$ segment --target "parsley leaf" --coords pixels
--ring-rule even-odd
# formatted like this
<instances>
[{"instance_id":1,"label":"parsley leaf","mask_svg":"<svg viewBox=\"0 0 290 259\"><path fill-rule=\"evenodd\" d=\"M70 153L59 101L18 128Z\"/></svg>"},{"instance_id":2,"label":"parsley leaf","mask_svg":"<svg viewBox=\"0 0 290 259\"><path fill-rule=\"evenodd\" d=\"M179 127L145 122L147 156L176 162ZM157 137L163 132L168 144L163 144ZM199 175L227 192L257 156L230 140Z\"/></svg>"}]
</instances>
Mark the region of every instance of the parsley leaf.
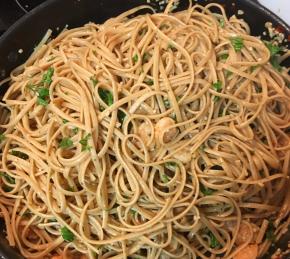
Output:
<instances>
[{"instance_id":1,"label":"parsley leaf","mask_svg":"<svg viewBox=\"0 0 290 259\"><path fill-rule=\"evenodd\" d=\"M82 151L90 150L90 148L92 147L88 146L88 140L90 136L91 138L91 134L87 134L87 136L86 136L79 141L79 142L82 146L81 152Z\"/></svg>"},{"instance_id":2,"label":"parsley leaf","mask_svg":"<svg viewBox=\"0 0 290 259\"><path fill-rule=\"evenodd\" d=\"M206 187L202 184L200 184L200 190L204 195L209 196L207 195L212 195L214 192L214 190Z\"/></svg>"},{"instance_id":3,"label":"parsley leaf","mask_svg":"<svg viewBox=\"0 0 290 259\"><path fill-rule=\"evenodd\" d=\"M30 157L28 155L20 151L14 150L12 150L11 153L11 155L13 155L22 159L26 160Z\"/></svg>"},{"instance_id":4,"label":"parsley leaf","mask_svg":"<svg viewBox=\"0 0 290 259\"><path fill-rule=\"evenodd\" d=\"M99 82L93 75L90 79L94 87L99 83Z\"/></svg>"},{"instance_id":5,"label":"parsley leaf","mask_svg":"<svg viewBox=\"0 0 290 259\"><path fill-rule=\"evenodd\" d=\"M138 59L138 55L136 53L132 58L134 64L137 63Z\"/></svg>"},{"instance_id":6,"label":"parsley leaf","mask_svg":"<svg viewBox=\"0 0 290 259\"><path fill-rule=\"evenodd\" d=\"M145 63L149 61L151 57L151 55L147 52L146 51L143 55L142 62Z\"/></svg>"},{"instance_id":7,"label":"parsley leaf","mask_svg":"<svg viewBox=\"0 0 290 259\"><path fill-rule=\"evenodd\" d=\"M265 42L266 47L267 47L270 52L270 55L273 56L277 54L281 51L281 48L279 46L275 45L273 45L273 44L269 42Z\"/></svg>"},{"instance_id":8,"label":"parsley leaf","mask_svg":"<svg viewBox=\"0 0 290 259\"><path fill-rule=\"evenodd\" d=\"M161 176L161 180L163 183L167 183L171 180L169 178L166 174L162 174Z\"/></svg>"},{"instance_id":9,"label":"parsley leaf","mask_svg":"<svg viewBox=\"0 0 290 259\"><path fill-rule=\"evenodd\" d=\"M163 100L165 108L168 109L171 107L170 102L168 99L165 99Z\"/></svg>"},{"instance_id":10,"label":"parsley leaf","mask_svg":"<svg viewBox=\"0 0 290 259\"><path fill-rule=\"evenodd\" d=\"M64 119L62 120L64 124L68 123L68 120Z\"/></svg>"},{"instance_id":11,"label":"parsley leaf","mask_svg":"<svg viewBox=\"0 0 290 259\"><path fill-rule=\"evenodd\" d=\"M5 140L5 136L2 132L0 135L0 143Z\"/></svg>"},{"instance_id":12,"label":"parsley leaf","mask_svg":"<svg viewBox=\"0 0 290 259\"><path fill-rule=\"evenodd\" d=\"M0 176L5 178L6 181L11 184L15 184L15 179L6 173L0 172Z\"/></svg>"},{"instance_id":13,"label":"parsley leaf","mask_svg":"<svg viewBox=\"0 0 290 259\"><path fill-rule=\"evenodd\" d=\"M118 110L117 115L118 119L121 124L123 123L126 116L126 112L125 114L122 110Z\"/></svg>"},{"instance_id":14,"label":"parsley leaf","mask_svg":"<svg viewBox=\"0 0 290 259\"><path fill-rule=\"evenodd\" d=\"M231 43L233 47L236 52L240 51L243 47L244 46L244 42L243 38L239 37L233 37L231 38L230 39Z\"/></svg>"},{"instance_id":15,"label":"parsley leaf","mask_svg":"<svg viewBox=\"0 0 290 259\"><path fill-rule=\"evenodd\" d=\"M74 134L77 134L79 132L79 128L75 127L72 129L72 130Z\"/></svg>"},{"instance_id":16,"label":"parsley leaf","mask_svg":"<svg viewBox=\"0 0 290 259\"><path fill-rule=\"evenodd\" d=\"M218 57L222 60L226 60L229 56L229 54L225 53L226 54L222 54Z\"/></svg>"},{"instance_id":17,"label":"parsley leaf","mask_svg":"<svg viewBox=\"0 0 290 259\"><path fill-rule=\"evenodd\" d=\"M275 229L274 225L272 221L270 221L268 225L268 227L266 233L266 239L273 242L276 240L276 237L274 233Z\"/></svg>"},{"instance_id":18,"label":"parsley leaf","mask_svg":"<svg viewBox=\"0 0 290 259\"><path fill-rule=\"evenodd\" d=\"M212 84L212 88L213 87L215 91L220 92L221 92L222 88L222 84L221 81L218 80L218 81Z\"/></svg>"},{"instance_id":19,"label":"parsley leaf","mask_svg":"<svg viewBox=\"0 0 290 259\"><path fill-rule=\"evenodd\" d=\"M270 59L270 62L273 67L278 71L281 72L282 68L280 65L278 58L278 57L276 54L274 57L273 55Z\"/></svg>"},{"instance_id":20,"label":"parsley leaf","mask_svg":"<svg viewBox=\"0 0 290 259\"><path fill-rule=\"evenodd\" d=\"M211 248L215 248L219 246L220 245L214 234L210 231L209 233L210 241L210 246Z\"/></svg>"},{"instance_id":21,"label":"parsley leaf","mask_svg":"<svg viewBox=\"0 0 290 259\"><path fill-rule=\"evenodd\" d=\"M71 242L74 241L74 234L66 227L62 227L61 230L61 235L65 241Z\"/></svg>"},{"instance_id":22,"label":"parsley leaf","mask_svg":"<svg viewBox=\"0 0 290 259\"><path fill-rule=\"evenodd\" d=\"M170 49L174 52L175 51L177 51L176 47L171 43L168 44L168 49Z\"/></svg>"},{"instance_id":23,"label":"parsley leaf","mask_svg":"<svg viewBox=\"0 0 290 259\"><path fill-rule=\"evenodd\" d=\"M168 170L175 171L176 170L177 164L174 162L166 162L165 164L165 168L170 169Z\"/></svg>"},{"instance_id":24,"label":"parsley leaf","mask_svg":"<svg viewBox=\"0 0 290 259\"><path fill-rule=\"evenodd\" d=\"M45 85L49 86L52 82L52 77L54 73L54 68L50 67L51 68L48 68L47 72L43 75L41 83L43 83Z\"/></svg>"},{"instance_id":25,"label":"parsley leaf","mask_svg":"<svg viewBox=\"0 0 290 259\"><path fill-rule=\"evenodd\" d=\"M222 29L223 27L224 29L225 23L224 19L220 19L219 21L219 25Z\"/></svg>"},{"instance_id":26,"label":"parsley leaf","mask_svg":"<svg viewBox=\"0 0 290 259\"><path fill-rule=\"evenodd\" d=\"M153 86L154 82L152 79L148 79L144 80L144 84L145 82L146 84L151 86L152 84Z\"/></svg>"},{"instance_id":27,"label":"parsley leaf","mask_svg":"<svg viewBox=\"0 0 290 259\"><path fill-rule=\"evenodd\" d=\"M101 99L109 106L111 106L113 103L114 102L112 93L108 90L101 88L99 88L98 91L98 93Z\"/></svg>"},{"instance_id":28,"label":"parsley leaf","mask_svg":"<svg viewBox=\"0 0 290 259\"><path fill-rule=\"evenodd\" d=\"M73 142L70 138L66 137L64 138L63 138L59 144L59 147L63 149L67 149L73 146Z\"/></svg>"}]
</instances>

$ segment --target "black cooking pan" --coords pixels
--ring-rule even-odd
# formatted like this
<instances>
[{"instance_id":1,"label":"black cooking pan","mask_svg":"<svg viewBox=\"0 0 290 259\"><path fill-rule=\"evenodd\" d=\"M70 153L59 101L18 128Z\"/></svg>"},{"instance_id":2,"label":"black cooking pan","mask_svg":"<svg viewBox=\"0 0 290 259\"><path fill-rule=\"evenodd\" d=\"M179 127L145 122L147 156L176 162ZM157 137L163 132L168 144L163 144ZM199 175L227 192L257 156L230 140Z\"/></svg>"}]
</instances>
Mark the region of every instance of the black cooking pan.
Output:
<instances>
[{"instance_id":1,"label":"black cooking pan","mask_svg":"<svg viewBox=\"0 0 290 259\"><path fill-rule=\"evenodd\" d=\"M12 69L23 63L31 53L37 44L49 28L54 30L55 36L63 28L67 25L70 28L82 25L90 21L100 23L111 17L141 4L145 4L147 0L49 0L34 9L12 25L0 39L0 81L8 76ZM279 28L280 31L285 33L286 40L290 38L290 27L275 15L265 8L253 0L212 0L216 2L223 4L226 10L229 15L236 14L238 17L243 18L250 24L252 35L262 35L265 30L264 26L266 22L272 22L274 28ZM4 238L5 234L3 231L3 222L0 221L0 252L0 258L7 259L16 259L21 258L15 249L10 248ZM290 238L290 230L282 239L271 247L269 254L263 258L270 258L272 253L278 248L286 249ZM185 9L188 5L188 0L180 1L179 9ZM0 0L0 15L4 11L1 7L1 2L11 0ZM6 22L6 26L13 22L13 16ZM205 4L212 1L199 0L198 3ZM4 93L5 87L0 88L0 96ZM244 15L238 15L238 10L243 10ZM151 0L156 7L159 7L154 3L158 0ZM285 259L289 259L290 255L286 255ZM289 41L283 44L288 45ZM18 13L14 18L18 18Z\"/></svg>"}]
</instances>

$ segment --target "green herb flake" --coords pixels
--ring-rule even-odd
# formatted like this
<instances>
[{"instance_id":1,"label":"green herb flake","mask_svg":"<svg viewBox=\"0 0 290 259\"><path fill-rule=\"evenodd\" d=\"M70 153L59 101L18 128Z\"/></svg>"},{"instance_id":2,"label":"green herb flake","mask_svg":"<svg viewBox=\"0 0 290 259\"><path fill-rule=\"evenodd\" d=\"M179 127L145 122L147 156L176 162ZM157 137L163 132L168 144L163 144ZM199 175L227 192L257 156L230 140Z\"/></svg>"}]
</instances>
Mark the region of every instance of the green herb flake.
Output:
<instances>
[{"instance_id":1,"label":"green herb flake","mask_svg":"<svg viewBox=\"0 0 290 259\"><path fill-rule=\"evenodd\" d=\"M145 82L144 83L151 86L155 83L154 82L152 79L147 79L143 81Z\"/></svg>"},{"instance_id":2,"label":"green herb flake","mask_svg":"<svg viewBox=\"0 0 290 259\"><path fill-rule=\"evenodd\" d=\"M225 72L225 76L226 78L230 77L233 73L232 71L226 70L225 70L224 74Z\"/></svg>"},{"instance_id":3,"label":"green herb flake","mask_svg":"<svg viewBox=\"0 0 290 259\"><path fill-rule=\"evenodd\" d=\"M78 142L82 145L82 147L81 151L91 150L89 149L91 148L88 144L88 140L91 136L91 134L88 134Z\"/></svg>"},{"instance_id":4,"label":"green herb flake","mask_svg":"<svg viewBox=\"0 0 290 259\"><path fill-rule=\"evenodd\" d=\"M5 136L2 132L0 135L0 143L4 141L6 137Z\"/></svg>"},{"instance_id":5,"label":"green herb flake","mask_svg":"<svg viewBox=\"0 0 290 259\"><path fill-rule=\"evenodd\" d=\"M73 146L73 142L70 138L66 137L62 139L59 144L59 147L63 149L67 149Z\"/></svg>"},{"instance_id":6,"label":"green herb flake","mask_svg":"<svg viewBox=\"0 0 290 259\"><path fill-rule=\"evenodd\" d=\"M212 84L213 89L218 92L221 92L222 88L222 82L218 80L218 81Z\"/></svg>"},{"instance_id":7,"label":"green herb flake","mask_svg":"<svg viewBox=\"0 0 290 259\"><path fill-rule=\"evenodd\" d=\"M72 129L72 130L74 134L77 134L79 132L79 128L75 127Z\"/></svg>"},{"instance_id":8,"label":"green herb flake","mask_svg":"<svg viewBox=\"0 0 290 259\"><path fill-rule=\"evenodd\" d=\"M210 231L209 233L210 241L210 246L211 248L215 248L219 246L220 245L214 234Z\"/></svg>"},{"instance_id":9,"label":"green herb flake","mask_svg":"<svg viewBox=\"0 0 290 259\"><path fill-rule=\"evenodd\" d=\"M64 240L70 242L74 241L74 234L66 227L62 227L61 230L61 235Z\"/></svg>"},{"instance_id":10,"label":"green herb flake","mask_svg":"<svg viewBox=\"0 0 290 259\"><path fill-rule=\"evenodd\" d=\"M274 242L276 239L276 237L274 233L275 231L275 227L272 221L269 221L268 227L266 231L266 239L272 242Z\"/></svg>"},{"instance_id":11,"label":"green herb flake","mask_svg":"<svg viewBox=\"0 0 290 259\"><path fill-rule=\"evenodd\" d=\"M112 93L108 90L101 88L99 88L98 91L98 93L101 99L109 106L111 106L113 103L114 102Z\"/></svg>"},{"instance_id":12,"label":"green herb flake","mask_svg":"<svg viewBox=\"0 0 290 259\"><path fill-rule=\"evenodd\" d=\"M243 38L239 37L233 37L231 38L230 39L231 43L233 47L236 52L241 51L241 50L244 46L244 42Z\"/></svg>"},{"instance_id":13,"label":"green herb flake","mask_svg":"<svg viewBox=\"0 0 290 259\"><path fill-rule=\"evenodd\" d=\"M11 153L11 155L13 155L20 158L24 160L26 160L30 157L28 155L20 151L14 150L12 150Z\"/></svg>"},{"instance_id":14,"label":"green herb flake","mask_svg":"<svg viewBox=\"0 0 290 259\"><path fill-rule=\"evenodd\" d=\"M266 47L267 47L270 52L270 55L273 56L277 54L282 50L279 46L275 45L273 45L273 44L269 42L265 42Z\"/></svg>"},{"instance_id":15,"label":"green herb flake","mask_svg":"<svg viewBox=\"0 0 290 259\"><path fill-rule=\"evenodd\" d=\"M131 209L130 210L131 213L134 217L136 215L137 211L137 210L133 208Z\"/></svg>"},{"instance_id":16,"label":"green herb flake","mask_svg":"<svg viewBox=\"0 0 290 259\"><path fill-rule=\"evenodd\" d=\"M68 123L68 120L64 119L61 121L63 121L63 125L64 124Z\"/></svg>"},{"instance_id":17,"label":"green herb flake","mask_svg":"<svg viewBox=\"0 0 290 259\"><path fill-rule=\"evenodd\" d=\"M146 51L143 55L142 60L143 63L145 63L149 61L151 57L151 56L152 55L147 52Z\"/></svg>"},{"instance_id":18,"label":"green herb flake","mask_svg":"<svg viewBox=\"0 0 290 259\"><path fill-rule=\"evenodd\" d=\"M11 184L15 184L15 179L8 174L6 173L0 172L0 176L5 178L6 181Z\"/></svg>"},{"instance_id":19,"label":"green herb flake","mask_svg":"<svg viewBox=\"0 0 290 259\"><path fill-rule=\"evenodd\" d=\"M168 45L168 49L171 49L173 52L178 50L176 48L173 44L174 43L169 43Z\"/></svg>"},{"instance_id":20,"label":"green herb flake","mask_svg":"<svg viewBox=\"0 0 290 259\"><path fill-rule=\"evenodd\" d=\"M220 19L219 22L219 26L222 28L226 27L225 26L225 20L224 19Z\"/></svg>"},{"instance_id":21,"label":"green herb flake","mask_svg":"<svg viewBox=\"0 0 290 259\"><path fill-rule=\"evenodd\" d=\"M90 79L94 87L99 83L99 82L93 75Z\"/></svg>"},{"instance_id":22,"label":"green herb flake","mask_svg":"<svg viewBox=\"0 0 290 259\"><path fill-rule=\"evenodd\" d=\"M282 68L279 62L278 56L276 54L274 57L273 55L270 59L270 62L271 64L274 68L275 69L279 72L281 72Z\"/></svg>"},{"instance_id":23,"label":"green herb flake","mask_svg":"<svg viewBox=\"0 0 290 259\"><path fill-rule=\"evenodd\" d=\"M169 178L166 174L162 174L161 176L161 180L163 183L167 183L171 180Z\"/></svg>"},{"instance_id":24,"label":"green herb flake","mask_svg":"<svg viewBox=\"0 0 290 259\"><path fill-rule=\"evenodd\" d=\"M126 115L126 113L121 110L118 110L117 115L118 119L121 124L124 122Z\"/></svg>"},{"instance_id":25,"label":"green herb flake","mask_svg":"<svg viewBox=\"0 0 290 259\"><path fill-rule=\"evenodd\" d=\"M67 189L67 191L72 192L74 192L74 188L72 186L68 186Z\"/></svg>"},{"instance_id":26,"label":"green herb flake","mask_svg":"<svg viewBox=\"0 0 290 259\"><path fill-rule=\"evenodd\" d=\"M165 99L163 100L165 108L168 109L171 107L170 101L167 99Z\"/></svg>"},{"instance_id":27,"label":"green herb flake","mask_svg":"<svg viewBox=\"0 0 290 259\"><path fill-rule=\"evenodd\" d=\"M255 71L258 67L258 65L254 65L256 66L252 66L251 65L250 70L251 73Z\"/></svg>"},{"instance_id":28,"label":"green herb flake","mask_svg":"<svg viewBox=\"0 0 290 259\"><path fill-rule=\"evenodd\" d=\"M230 54L224 53L226 54L221 54L219 57L220 60L224 60L228 59L229 55Z\"/></svg>"},{"instance_id":29,"label":"green herb flake","mask_svg":"<svg viewBox=\"0 0 290 259\"><path fill-rule=\"evenodd\" d=\"M49 86L52 82L52 77L54 73L54 69L51 67L49 68L48 68L47 72L43 75L41 83L43 83L45 85Z\"/></svg>"},{"instance_id":30,"label":"green herb flake","mask_svg":"<svg viewBox=\"0 0 290 259\"><path fill-rule=\"evenodd\" d=\"M136 64L138 61L138 55L136 53L132 58L134 64Z\"/></svg>"},{"instance_id":31,"label":"green herb flake","mask_svg":"<svg viewBox=\"0 0 290 259\"><path fill-rule=\"evenodd\" d=\"M208 196L213 194L214 192L214 190L206 187L202 184L200 184L200 190L204 195Z\"/></svg>"},{"instance_id":32,"label":"green herb flake","mask_svg":"<svg viewBox=\"0 0 290 259\"><path fill-rule=\"evenodd\" d=\"M175 171L177 166L178 165L174 162L166 162L165 164L165 168L169 169L167 170Z\"/></svg>"},{"instance_id":33,"label":"green herb flake","mask_svg":"<svg viewBox=\"0 0 290 259\"><path fill-rule=\"evenodd\" d=\"M170 27L166 24L162 24L159 28L161 29L159 30L167 29Z\"/></svg>"}]
</instances>

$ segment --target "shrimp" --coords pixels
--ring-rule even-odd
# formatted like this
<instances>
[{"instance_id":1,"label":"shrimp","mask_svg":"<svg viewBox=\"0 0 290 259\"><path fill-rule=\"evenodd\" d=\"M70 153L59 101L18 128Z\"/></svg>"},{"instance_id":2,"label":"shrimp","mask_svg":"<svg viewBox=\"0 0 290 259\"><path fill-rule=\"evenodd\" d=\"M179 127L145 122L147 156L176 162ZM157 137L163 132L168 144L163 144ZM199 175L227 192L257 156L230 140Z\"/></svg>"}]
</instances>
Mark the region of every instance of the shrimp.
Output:
<instances>
[{"instance_id":1,"label":"shrimp","mask_svg":"<svg viewBox=\"0 0 290 259\"><path fill-rule=\"evenodd\" d=\"M249 245L244 248L237 253L233 258L234 259L256 259L258 255L258 245L254 244L253 245Z\"/></svg>"},{"instance_id":2,"label":"shrimp","mask_svg":"<svg viewBox=\"0 0 290 259\"><path fill-rule=\"evenodd\" d=\"M171 141L177 134L177 129L175 128L168 128L171 126L175 125L175 121L171 118L169 117L165 117L160 120L159 120L155 126L155 136L159 143L163 143L161 142L167 143Z\"/></svg>"}]
</instances>

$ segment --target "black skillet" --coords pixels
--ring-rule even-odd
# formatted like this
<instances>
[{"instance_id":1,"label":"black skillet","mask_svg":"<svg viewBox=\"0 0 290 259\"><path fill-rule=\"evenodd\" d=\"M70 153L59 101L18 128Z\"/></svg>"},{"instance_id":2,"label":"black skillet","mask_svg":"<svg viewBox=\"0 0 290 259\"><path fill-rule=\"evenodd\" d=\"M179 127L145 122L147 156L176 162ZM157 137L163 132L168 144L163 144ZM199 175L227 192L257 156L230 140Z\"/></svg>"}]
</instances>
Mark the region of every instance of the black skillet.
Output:
<instances>
[{"instance_id":1,"label":"black skillet","mask_svg":"<svg viewBox=\"0 0 290 259\"><path fill-rule=\"evenodd\" d=\"M48 0L28 13L15 23L4 33L0 39L0 81L9 75L12 69L21 64L28 58L34 48L48 29L53 29L55 34L57 34L57 28L61 30L67 25L71 28L82 25L90 21L98 23L102 23L107 19L136 6L146 3L146 0ZM275 15L265 8L253 0L207 0L197 0L198 3L205 4L211 2L217 2L223 4L226 10L229 15L235 14L239 17L243 18L250 24L252 35L262 35L265 30L264 24L269 21L273 23L273 27L285 33L286 39L290 39L290 27ZM17 250L9 247L4 237L5 233L0 236L0 259L17 259L22 257L18 255ZM270 254L278 248L286 249L290 238L290 230L282 239L271 247L269 254L263 258L270 258ZM178 8L182 9L186 8L188 4L188 0L181 0ZM0 0L0 16L4 15ZM0 96L4 93L5 87L0 88ZM238 15L238 10L244 10L244 15ZM152 4L158 7L155 3L157 0L151 0ZM3 222L0 222L0 227L3 226ZM12 22L13 19L7 22L8 24ZM290 257L286 255L285 259ZM289 41L284 44L289 44Z\"/></svg>"}]
</instances>

